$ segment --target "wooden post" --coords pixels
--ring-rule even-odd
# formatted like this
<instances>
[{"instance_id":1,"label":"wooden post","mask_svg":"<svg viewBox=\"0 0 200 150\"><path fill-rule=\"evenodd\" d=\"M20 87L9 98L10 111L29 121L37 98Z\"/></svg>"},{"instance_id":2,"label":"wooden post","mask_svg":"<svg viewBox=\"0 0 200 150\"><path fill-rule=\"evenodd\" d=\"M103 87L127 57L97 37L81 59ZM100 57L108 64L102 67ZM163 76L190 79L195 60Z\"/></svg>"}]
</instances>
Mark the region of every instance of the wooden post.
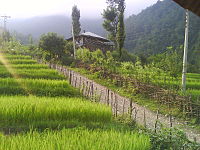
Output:
<instances>
[{"instance_id":1,"label":"wooden post","mask_svg":"<svg viewBox=\"0 0 200 150\"><path fill-rule=\"evenodd\" d=\"M157 127L159 116L159 110L157 110L156 118L155 127L155 133L157 133Z\"/></svg>"},{"instance_id":2,"label":"wooden post","mask_svg":"<svg viewBox=\"0 0 200 150\"><path fill-rule=\"evenodd\" d=\"M107 89L107 104L109 107L109 99L110 91L111 90Z\"/></svg>"},{"instance_id":3,"label":"wooden post","mask_svg":"<svg viewBox=\"0 0 200 150\"><path fill-rule=\"evenodd\" d=\"M124 116L125 106L125 99L123 99L123 105L122 112ZM130 107L131 107L131 106L130 105Z\"/></svg>"},{"instance_id":4,"label":"wooden post","mask_svg":"<svg viewBox=\"0 0 200 150\"><path fill-rule=\"evenodd\" d=\"M146 129L146 111L144 106L144 126Z\"/></svg>"},{"instance_id":5,"label":"wooden post","mask_svg":"<svg viewBox=\"0 0 200 150\"><path fill-rule=\"evenodd\" d=\"M138 111L135 107L135 115L134 116L136 122L137 119L137 113Z\"/></svg>"},{"instance_id":6,"label":"wooden post","mask_svg":"<svg viewBox=\"0 0 200 150\"><path fill-rule=\"evenodd\" d=\"M79 82L79 87L81 91L82 82L82 79L80 75Z\"/></svg>"},{"instance_id":7,"label":"wooden post","mask_svg":"<svg viewBox=\"0 0 200 150\"><path fill-rule=\"evenodd\" d=\"M72 77L72 74L70 69L69 74L69 81L70 85L72 85L71 81Z\"/></svg>"},{"instance_id":8,"label":"wooden post","mask_svg":"<svg viewBox=\"0 0 200 150\"><path fill-rule=\"evenodd\" d=\"M118 99L116 93L115 94L115 115L117 118L118 114Z\"/></svg>"},{"instance_id":9,"label":"wooden post","mask_svg":"<svg viewBox=\"0 0 200 150\"><path fill-rule=\"evenodd\" d=\"M77 87L77 77L76 75L75 82L74 86Z\"/></svg>"},{"instance_id":10,"label":"wooden post","mask_svg":"<svg viewBox=\"0 0 200 150\"><path fill-rule=\"evenodd\" d=\"M172 140L171 136L172 138L172 134L171 130L173 126L172 122L172 118L171 111L170 112L169 118L170 130L170 141Z\"/></svg>"},{"instance_id":11,"label":"wooden post","mask_svg":"<svg viewBox=\"0 0 200 150\"><path fill-rule=\"evenodd\" d=\"M130 118L132 121L132 112L133 114L132 110L133 112L132 100L130 100ZM125 101L124 99L123 108L123 115L124 113Z\"/></svg>"}]
</instances>

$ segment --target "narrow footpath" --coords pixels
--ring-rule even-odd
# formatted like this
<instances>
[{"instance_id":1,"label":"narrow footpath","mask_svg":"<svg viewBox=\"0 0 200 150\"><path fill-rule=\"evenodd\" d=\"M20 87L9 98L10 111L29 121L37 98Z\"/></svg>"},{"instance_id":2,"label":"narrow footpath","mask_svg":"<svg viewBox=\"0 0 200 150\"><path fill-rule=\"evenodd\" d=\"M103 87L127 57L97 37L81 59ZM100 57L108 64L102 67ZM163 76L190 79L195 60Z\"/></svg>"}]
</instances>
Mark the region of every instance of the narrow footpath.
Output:
<instances>
[{"instance_id":1,"label":"narrow footpath","mask_svg":"<svg viewBox=\"0 0 200 150\"><path fill-rule=\"evenodd\" d=\"M125 114L130 114L130 117L135 120L138 124L144 126L149 129L155 130L157 129L156 125L158 121L161 122L164 126L169 127L174 127L182 129L186 134L189 140L194 141L200 143L200 132L190 127L183 122L179 121L172 117L168 117L161 114L156 113L148 109L133 102L129 99L125 97L120 96L119 94L111 90L106 87L99 84L78 73L71 70L65 67L53 64L47 64L50 68L55 69L66 76L69 80L70 84L74 87L79 88L83 95L91 98L91 100L97 101L104 104L109 105L112 109L112 111L115 116Z\"/></svg>"}]
</instances>

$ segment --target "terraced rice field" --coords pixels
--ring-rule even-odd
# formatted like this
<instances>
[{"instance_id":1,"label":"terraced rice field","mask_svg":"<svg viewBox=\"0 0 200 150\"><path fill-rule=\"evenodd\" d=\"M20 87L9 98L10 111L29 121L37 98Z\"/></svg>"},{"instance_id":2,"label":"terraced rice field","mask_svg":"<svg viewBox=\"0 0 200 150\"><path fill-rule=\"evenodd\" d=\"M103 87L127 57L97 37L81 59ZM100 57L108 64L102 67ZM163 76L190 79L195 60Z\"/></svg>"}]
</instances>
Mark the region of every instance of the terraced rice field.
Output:
<instances>
[{"instance_id":1,"label":"terraced rice field","mask_svg":"<svg viewBox=\"0 0 200 150\"><path fill-rule=\"evenodd\" d=\"M199 98L200 100L200 74L190 73L188 73L187 76L186 82L186 86L187 90L186 91L186 95L192 96L193 98L193 100L198 101ZM159 76L161 77L155 77L153 82L159 85L161 85L165 87L179 89L181 89L181 81L182 81L181 77L180 77L176 79L171 78L167 77Z\"/></svg>"},{"instance_id":2,"label":"terraced rice field","mask_svg":"<svg viewBox=\"0 0 200 150\"><path fill-rule=\"evenodd\" d=\"M72 150L80 149L81 150L116 150L146 150L151 148L149 136L132 131L127 125L120 124L113 120L112 113L109 107L96 103L94 103L82 97L78 90L71 87L65 78L57 72L48 68L47 66L39 64L28 56L18 56L6 55L4 58L0 52L1 58L7 59L4 61L0 60L0 149L5 150L52 150L56 149L63 150L67 149Z\"/></svg>"}]
</instances>

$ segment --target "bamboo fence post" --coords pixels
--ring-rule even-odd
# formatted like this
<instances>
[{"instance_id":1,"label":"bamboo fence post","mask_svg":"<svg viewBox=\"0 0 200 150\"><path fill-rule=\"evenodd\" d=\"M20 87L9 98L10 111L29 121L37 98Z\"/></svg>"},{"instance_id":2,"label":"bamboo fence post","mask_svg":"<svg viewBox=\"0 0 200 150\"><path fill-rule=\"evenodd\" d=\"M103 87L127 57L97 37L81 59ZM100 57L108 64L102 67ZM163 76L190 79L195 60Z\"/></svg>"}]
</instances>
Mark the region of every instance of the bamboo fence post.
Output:
<instances>
[{"instance_id":1,"label":"bamboo fence post","mask_svg":"<svg viewBox=\"0 0 200 150\"><path fill-rule=\"evenodd\" d=\"M137 119L137 113L138 111L135 106L135 115L134 116L136 122Z\"/></svg>"},{"instance_id":2,"label":"bamboo fence post","mask_svg":"<svg viewBox=\"0 0 200 150\"><path fill-rule=\"evenodd\" d=\"M133 109L132 100L130 100L130 118L132 121L132 117ZM123 108L123 115L124 113L125 101L124 99Z\"/></svg>"},{"instance_id":3,"label":"bamboo fence post","mask_svg":"<svg viewBox=\"0 0 200 150\"><path fill-rule=\"evenodd\" d=\"M122 108L123 106L122 111L123 115L124 115L125 107L125 99L123 99L123 104Z\"/></svg>"},{"instance_id":4,"label":"bamboo fence post","mask_svg":"<svg viewBox=\"0 0 200 150\"><path fill-rule=\"evenodd\" d=\"M144 127L146 128L147 127L146 122L146 111L144 106L144 119L143 117L144 121Z\"/></svg>"},{"instance_id":5,"label":"bamboo fence post","mask_svg":"<svg viewBox=\"0 0 200 150\"><path fill-rule=\"evenodd\" d=\"M107 104L109 107L109 95L110 91L111 90L107 89Z\"/></svg>"},{"instance_id":6,"label":"bamboo fence post","mask_svg":"<svg viewBox=\"0 0 200 150\"><path fill-rule=\"evenodd\" d=\"M156 115L155 130L155 133L157 133L157 128L159 117L159 110L158 108Z\"/></svg>"},{"instance_id":7,"label":"bamboo fence post","mask_svg":"<svg viewBox=\"0 0 200 150\"><path fill-rule=\"evenodd\" d=\"M118 99L116 93L115 96L115 116L116 118L118 116L118 112L117 114L118 110Z\"/></svg>"}]
</instances>

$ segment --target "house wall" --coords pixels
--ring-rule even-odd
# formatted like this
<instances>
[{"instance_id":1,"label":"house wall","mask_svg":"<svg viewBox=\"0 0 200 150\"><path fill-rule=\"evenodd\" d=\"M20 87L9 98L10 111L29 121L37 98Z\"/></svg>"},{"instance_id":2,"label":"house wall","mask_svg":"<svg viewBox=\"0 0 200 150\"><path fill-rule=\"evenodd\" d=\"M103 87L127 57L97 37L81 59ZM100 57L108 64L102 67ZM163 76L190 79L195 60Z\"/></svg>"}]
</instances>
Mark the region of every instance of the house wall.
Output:
<instances>
[{"instance_id":1,"label":"house wall","mask_svg":"<svg viewBox=\"0 0 200 150\"><path fill-rule=\"evenodd\" d=\"M102 50L103 53L106 53L106 51L111 51L113 50L113 46L104 44L104 41L101 41L95 38L89 37L78 37L76 38L77 44L79 47L90 49L88 50L93 51L94 51L98 49Z\"/></svg>"}]
</instances>

